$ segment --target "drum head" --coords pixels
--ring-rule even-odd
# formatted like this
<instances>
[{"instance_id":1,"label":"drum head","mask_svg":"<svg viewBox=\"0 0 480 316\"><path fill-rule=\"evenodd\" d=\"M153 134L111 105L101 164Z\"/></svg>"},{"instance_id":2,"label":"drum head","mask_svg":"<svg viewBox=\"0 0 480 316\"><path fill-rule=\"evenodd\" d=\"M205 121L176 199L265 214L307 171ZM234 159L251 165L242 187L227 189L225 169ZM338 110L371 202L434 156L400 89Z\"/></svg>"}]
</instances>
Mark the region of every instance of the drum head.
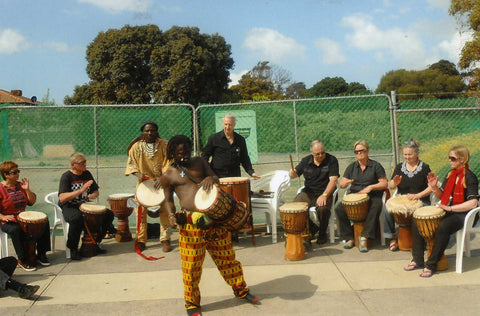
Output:
<instances>
[{"instance_id":1,"label":"drum head","mask_svg":"<svg viewBox=\"0 0 480 316\"><path fill-rule=\"evenodd\" d=\"M194 202L197 209L201 211L201 210L205 210L209 208L210 206L214 204L215 200L217 199L218 189L216 185L214 185L208 194L205 189L202 187L200 187L195 196Z\"/></svg>"},{"instance_id":2,"label":"drum head","mask_svg":"<svg viewBox=\"0 0 480 316\"><path fill-rule=\"evenodd\" d=\"M87 202L80 205L79 209L86 213L96 214L97 213L102 213L106 211L106 206Z\"/></svg>"},{"instance_id":3,"label":"drum head","mask_svg":"<svg viewBox=\"0 0 480 316\"><path fill-rule=\"evenodd\" d=\"M18 216L19 219L26 221L31 221L35 222L43 220L47 218L47 216L45 213L36 211L23 211L25 212L21 212Z\"/></svg>"},{"instance_id":4,"label":"drum head","mask_svg":"<svg viewBox=\"0 0 480 316\"><path fill-rule=\"evenodd\" d=\"M246 177L227 177L225 178L220 178L219 180L220 184L232 184L249 183L250 181L250 179Z\"/></svg>"},{"instance_id":5,"label":"drum head","mask_svg":"<svg viewBox=\"0 0 480 316\"><path fill-rule=\"evenodd\" d=\"M132 197L134 197L134 194L130 193L116 193L118 194L113 194L108 196L108 200L127 200Z\"/></svg>"},{"instance_id":6,"label":"drum head","mask_svg":"<svg viewBox=\"0 0 480 316\"><path fill-rule=\"evenodd\" d=\"M408 214L412 213L417 209L423 206L423 202L417 199L413 200L408 199L407 195L398 195L392 198L388 199L385 205L388 211L392 213L397 213Z\"/></svg>"},{"instance_id":7,"label":"drum head","mask_svg":"<svg viewBox=\"0 0 480 316\"><path fill-rule=\"evenodd\" d=\"M354 193L350 193L343 197L343 202L348 202L352 203L359 202L363 201L369 198L367 194Z\"/></svg>"},{"instance_id":8,"label":"drum head","mask_svg":"<svg viewBox=\"0 0 480 316\"><path fill-rule=\"evenodd\" d=\"M444 210L436 206L426 206L419 208L414 212L413 217L416 219L435 219L443 217L445 213Z\"/></svg>"},{"instance_id":9,"label":"drum head","mask_svg":"<svg viewBox=\"0 0 480 316\"><path fill-rule=\"evenodd\" d=\"M139 184L136 191L136 198L140 204L146 207L151 207L158 206L165 200L165 195L163 189L161 188L157 190L154 186L155 182L152 180L146 180Z\"/></svg>"},{"instance_id":10,"label":"drum head","mask_svg":"<svg viewBox=\"0 0 480 316\"><path fill-rule=\"evenodd\" d=\"M292 202L290 203L286 203L279 207L280 211L280 212L287 213L299 213L304 212L308 210L308 203L304 202Z\"/></svg>"}]
</instances>

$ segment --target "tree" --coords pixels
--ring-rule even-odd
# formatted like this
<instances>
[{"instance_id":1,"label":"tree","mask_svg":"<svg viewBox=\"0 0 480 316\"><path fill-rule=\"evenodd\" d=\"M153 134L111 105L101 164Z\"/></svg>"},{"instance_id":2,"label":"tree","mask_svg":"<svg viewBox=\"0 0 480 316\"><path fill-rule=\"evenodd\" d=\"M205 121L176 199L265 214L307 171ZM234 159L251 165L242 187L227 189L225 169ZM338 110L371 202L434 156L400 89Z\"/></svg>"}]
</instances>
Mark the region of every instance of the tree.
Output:
<instances>
[{"instance_id":1,"label":"tree","mask_svg":"<svg viewBox=\"0 0 480 316\"><path fill-rule=\"evenodd\" d=\"M153 97L157 103L184 102L196 105L200 102L218 102L228 89L229 71L233 66L233 62L230 45L226 44L225 39L217 34L211 35L201 34L197 28L175 26L163 33L156 25L132 26L127 25L120 29L111 29L106 32L100 32L87 49L87 73L92 81L82 86L77 86L72 97L66 97L64 103L96 103L100 104L117 103L123 104L128 103L150 103Z\"/></svg>"},{"instance_id":2,"label":"tree","mask_svg":"<svg viewBox=\"0 0 480 316\"><path fill-rule=\"evenodd\" d=\"M229 76L229 71L233 66L233 60L231 56L231 46L226 43L224 38L218 34L208 35L199 33L199 29L195 27L181 27L175 26L164 33L165 44L153 51L152 58L152 74L155 82L154 86L155 96L164 103L175 102L183 102L197 105L201 102L215 103L221 101L222 96L228 88Z\"/></svg>"},{"instance_id":3,"label":"tree","mask_svg":"<svg viewBox=\"0 0 480 316\"><path fill-rule=\"evenodd\" d=\"M358 82L352 82L348 84L347 93L349 95L362 95L369 94L372 92L368 90L365 85Z\"/></svg>"},{"instance_id":4,"label":"tree","mask_svg":"<svg viewBox=\"0 0 480 316\"><path fill-rule=\"evenodd\" d=\"M415 94L418 96L413 96L408 98L430 97L445 98L450 98L455 96L455 94L445 94L445 92L460 92L464 91L466 87L461 76L453 64L444 60L431 65L428 69L417 71L409 71L402 69L387 72L381 79L379 85L376 90L377 93L385 93L389 94L391 91L395 91L399 94Z\"/></svg>"},{"instance_id":5,"label":"tree","mask_svg":"<svg viewBox=\"0 0 480 316\"><path fill-rule=\"evenodd\" d=\"M471 0L452 0L449 10L450 15L456 17L462 29L473 32L472 40L465 43L464 47L462 49L458 66L472 75L469 79L469 85L472 90L480 90L480 70L478 67L478 63L480 60L480 2Z\"/></svg>"},{"instance_id":6,"label":"tree","mask_svg":"<svg viewBox=\"0 0 480 316\"><path fill-rule=\"evenodd\" d=\"M258 62L252 69L242 76L237 85L232 86L230 89L239 96L241 100L252 101L250 100L259 101L266 101L270 100L281 99L285 97L286 85L291 82L290 75L288 71L276 65L270 65L268 61Z\"/></svg>"},{"instance_id":7,"label":"tree","mask_svg":"<svg viewBox=\"0 0 480 316\"><path fill-rule=\"evenodd\" d=\"M306 90L306 85L302 82L295 82L288 86L285 91L285 97L289 99L294 99L301 98L304 94Z\"/></svg>"},{"instance_id":8,"label":"tree","mask_svg":"<svg viewBox=\"0 0 480 316\"><path fill-rule=\"evenodd\" d=\"M325 78L313 85L312 88L308 89L305 95L308 97L319 97L334 96L345 95L348 90L348 83L341 77L335 77L333 78L329 77L325 77Z\"/></svg>"}]
</instances>

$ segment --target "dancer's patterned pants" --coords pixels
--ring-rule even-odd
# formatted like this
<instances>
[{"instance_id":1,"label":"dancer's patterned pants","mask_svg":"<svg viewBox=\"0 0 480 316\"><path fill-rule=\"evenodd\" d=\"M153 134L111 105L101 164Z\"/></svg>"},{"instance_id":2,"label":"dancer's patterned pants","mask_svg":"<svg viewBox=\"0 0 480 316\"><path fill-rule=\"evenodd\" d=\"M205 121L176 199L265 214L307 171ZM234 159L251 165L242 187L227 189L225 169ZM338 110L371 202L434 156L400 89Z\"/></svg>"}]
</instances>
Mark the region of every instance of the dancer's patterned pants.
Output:
<instances>
[{"instance_id":1,"label":"dancer's patterned pants","mask_svg":"<svg viewBox=\"0 0 480 316\"><path fill-rule=\"evenodd\" d=\"M199 289L199 284L202 272L202 267L207 249L225 281L232 287L235 296L241 298L245 297L249 291L244 280L242 267L240 262L235 259L235 254L229 234L225 229L216 227L207 229L199 229L195 225L185 224L179 228L179 248L181 257L184 287L185 305L187 309L191 308L200 307L200 303L201 297Z\"/></svg>"}]
</instances>

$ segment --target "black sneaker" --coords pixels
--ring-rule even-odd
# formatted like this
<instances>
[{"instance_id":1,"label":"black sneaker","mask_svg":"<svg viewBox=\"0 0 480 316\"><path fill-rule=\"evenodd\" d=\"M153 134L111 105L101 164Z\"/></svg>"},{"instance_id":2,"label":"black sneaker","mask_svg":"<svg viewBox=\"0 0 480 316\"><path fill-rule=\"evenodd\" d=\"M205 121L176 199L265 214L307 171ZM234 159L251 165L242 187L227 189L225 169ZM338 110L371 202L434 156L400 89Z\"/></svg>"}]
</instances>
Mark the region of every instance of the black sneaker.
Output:
<instances>
[{"instance_id":1,"label":"black sneaker","mask_svg":"<svg viewBox=\"0 0 480 316\"><path fill-rule=\"evenodd\" d=\"M255 305L259 305L260 304L259 299L255 296L249 293L244 297L242 298L244 299L250 303Z\"/></svg>"},{"instance_id":2,"label":"black sneaker","mask_svg":"<svg viewBox=\"0 0 480 316\"><path fill-rule=\"evenodd\" d=\"M30 298L38 291L39 287L38 285L30 286L32 285L25 285L21 286L18 292L18 294L20 298L28 299Z\"/></svg>"},{"instance_id":3,"label":"black sneaker","mask_svg":"<svg viewBox=\"0 0 480 316\"><path fill-rule=\"evenodd\" d=\"M97 254L103 254L107 253L107 250L103 249L98 246L97 245L96 251L97 249Z\"/></svg>"},{"instance_id":4,"label":"black sneaker","mask_svg":"<svg viewBox=\"0 0 480 316\"><path fill-rule=\"evenodd\" d=\"M36 271L37 270L36 267L23 262L20 260L19 259L17 266L28 272Z\"/></svg>"},{"instance_id":5,"label":"black sneaker","mask_svg":"<svg viewBox=\"0 0 480 316\"><path fill-rule=\"evenodd\" d=\"M51 264L46 255L47 254L40 254L38 255L37 256L37 261L43 266L50 266L50 264Z\"/></svg>"},{"instance_id":6,"label":"black sneaker","mask_svg":"<svg viewBox=\"0 0 480 316\"><path fill-rule=\"evenodd\" d=\"M71 255L70 259L73 260L81 260L81 257L78 250L76 249L71 249Z\"/></svg>"}]
</instances>

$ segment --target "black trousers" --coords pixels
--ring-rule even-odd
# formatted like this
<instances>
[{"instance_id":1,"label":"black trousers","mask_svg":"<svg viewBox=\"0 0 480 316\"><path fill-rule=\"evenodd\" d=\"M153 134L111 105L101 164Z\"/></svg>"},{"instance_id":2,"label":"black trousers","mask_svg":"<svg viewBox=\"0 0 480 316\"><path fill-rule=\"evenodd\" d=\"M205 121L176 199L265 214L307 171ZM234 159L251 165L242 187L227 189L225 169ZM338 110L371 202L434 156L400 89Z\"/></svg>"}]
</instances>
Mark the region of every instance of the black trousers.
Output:
<instances>
[{"instance_id":1,"label":"black trousers","mask_svg":"<svg viewBox=\"0 0 480 316\"><path fill-rule=\"evenodd\" d=\"M84 231L85 227L83 216L83 212L77 207L63 206L62 211L64 218L69 224L69 230L67 240L67 247L70 249L77 250L82 232ZM102 218L100 219L101 223L101 232L99 236L98 240L96 240L97 243L101 242L108 228L112 226L114 215L111 210L107 209Z\"/></svg>"},{"instance_id":2,"label":"black trousers","mask_svg":"<svg viewBox=\"0 0 480 316\"><path fill-rule=\"evenodd\" d=\"M418 265L421 266L425 264L425 267L434 272L437 270L437 264L443 255L449 241L450 235L461 229L463 226L465 217L467 213L447 213L442 219L434 235L434 246L430 257L424 263L424 251L426 243L424 238L420 234L417 226L414 221L412 225L412 239L413 243L412 250L413 261Z\"/></svg>"},{"instance_id":3,"label":"black trousers","mask_svg":"<svg viewBox=\"0 0 480 316\"><path fill-rule=\"evenodd\" d=\"M0 224L1 230L8 234L10 237L16 253L19 260L24 261L27 259L27 250L25 247L24 242L30 241L28 236L24 232L22 228L19 223L13 222L8 222L4 224ZM40 237L36 242L37 254L45 254L46 252L51 250L50 241L50 228L48 222L44 225L44 228Z\"/></svg>"},{"instance_id":4,"label":"black trousers","mask_svg":"<svg viewBox=\"0 0 480 316\"><path fill-rule=\"evenodd\" d=\"M316 206L316 211L317 217L319 221L319 227L309 218L309 230L313 238L317 230L319 234L319 238L327 238L327 230L331 213L332 198L331 196L327 198L326 205L321 207ZM316 201L321 194L322 193L311 193L301 192L295 197L294 202L304 202L308 203L309 207L316 205Z\"/></svg>"},{"instance_id":5,"label":"black trousers","mask_svg":"<svg viewBox=\"0 0 480 316\"><path fill-rule=\"evenodd\" d=\"M6 290L6 286L7 282L12 276L17 266L17 260L15 257L9 256L10 257L5 257L0 259L0 290Z\"/></svg>"},{"instance_id":6,"label":"black trousers","mask_svg":"<svg viewBox=\"0 0 480 316\"><path fill-rule=\"evenodd\" d=\"M370 197L370 202L368 211L366 219L364 223L364 228L360 236L372 239L376 239L377 226L379 223L379 216L381 212L383 206L382 197ZM354 230L347 216L344 208L342 203L339 203L335 209L338 224L340 232L340 236L342 240L353 240L354 236Z\"/></svg>"}]
</instances>

